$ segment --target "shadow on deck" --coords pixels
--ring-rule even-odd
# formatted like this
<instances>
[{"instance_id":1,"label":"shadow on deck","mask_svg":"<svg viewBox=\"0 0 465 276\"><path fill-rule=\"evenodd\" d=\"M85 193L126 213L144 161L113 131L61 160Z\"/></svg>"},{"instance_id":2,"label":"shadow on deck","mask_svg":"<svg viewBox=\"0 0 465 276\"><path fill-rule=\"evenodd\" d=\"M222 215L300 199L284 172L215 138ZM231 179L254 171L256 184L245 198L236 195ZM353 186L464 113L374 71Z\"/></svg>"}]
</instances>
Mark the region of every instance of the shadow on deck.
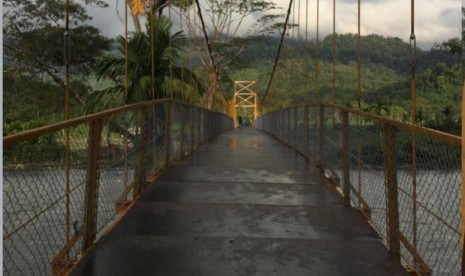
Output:
<instances>
[{"instance_id":1,"label":"shadow on deck","mask_svg":"<svg viewBox=\"0 0 465 276\"><path fill-rule=\"evenodd\" d=\"M267 135L253 129L239 129L222 134L218 139L196 151L194 155L170 168L146 191L114 229L98 241L93 249L74 269L70 275L219 275L223 276L256 275L409 275L388 251L377 234L364 220L360 214L346 203L334 188L313 165L307 165L304 159Z\"/></svg>"}]
</instances>

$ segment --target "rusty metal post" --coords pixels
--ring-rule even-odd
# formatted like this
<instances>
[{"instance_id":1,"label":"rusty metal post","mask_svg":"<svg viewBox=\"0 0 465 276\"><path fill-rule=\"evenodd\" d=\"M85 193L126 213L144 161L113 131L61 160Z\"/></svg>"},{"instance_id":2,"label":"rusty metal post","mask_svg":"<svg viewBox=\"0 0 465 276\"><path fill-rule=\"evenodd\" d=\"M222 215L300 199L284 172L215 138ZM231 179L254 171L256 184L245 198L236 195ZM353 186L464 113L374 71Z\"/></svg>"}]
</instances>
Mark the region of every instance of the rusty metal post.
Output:
<instances>
[{"instance_id":1,"label":"rusty metal post","mask_svg":"<svg viewBox=\"0 0 465 276\"><path fill-rule=\"evenodd\" d=\"M149 122L148 117L148 111L146 107L141 110L140 117L140 137L138 143L139 159L137 169L135 175L135 185L133 191L134 198L138 197L143 191L146 181L146 175L145 164L147 163L146 154L148 146L148 126Z\"/></svg>"},{"instance_id":2,"label":"rusty metal post","mask_svg":"<svg viewBox=\"0 0 465 276\"><path fill-rule=\"evenodd\" d=\"M287 120L286 124L287 126L286 137L286 141L285 141L287 145L290 145L290 140L289 136L290 136L292 132L291 131L291 113L290 108L287 108L286 111Z\"/></svg>"},{"instance_id":3,"label":"rusty metal post","mask_svg":"<svg viewBox=\"0 0 465 276\"><path fill-rule=\"evenodd\" d=\"M236 107L236 95L234 95L232 99L231 106L232 104L232 111L231 113L233 118L234 124L234 128L237 128L238 126L237 112ZM236 87L236 82L235 85Z\"/></svg>"},{"instance_id":4,"label":"rusty metal post","mask_svg":"<svg viewBox=\"0 0 465 276\"><path fill-rule=\"evenodd\" d=\"M206 141L210 142L212 140L214 128L214 122L213 117L210 112L209 114L208 112L207 116L208 120L207 128L208 136L208 140Z\"/></svg>"},{"instance_id":5,"label":"rusty metal post","mask_svg":"<svg viewBox=\"0 0 465 276\"><path fill-rule=\"evenodd\" d=\"M342 154L343 176L343 192L344 196L350 204L350 155L349 132L349 117L347 111L342 111L342 138Z\"/></svg>"},{"instance_id":6,"label":"rusty metal post","mask_svg":"<svg viewBox=\"0 0 465 276\"><path fill-rule=\"evenodd\" d=\"M319 105L319 157L318 164L321 169L324 169L324 148L325 130L325 112L324 107L323 105Z\"/></svg>"},{"instance_id":7,"label":"rusty metal post","mask_svg":"<svg viewBox=\"0 0 465 276\"><path fill-rule=\"evenodd\" d=\"M191 145L190 149L191 147L190 153L193 153L195 148L195 126L195 113L196 109L192 106L189 106L190 114L189 119L190 117L190 127Z\"/></svg>"},{"instance_id":8,"label":"rusty metal post","mask_svg":"<svg viewBox=\"0 0 465 276\"><path fill-rule=\"evenodd\" d=\"M210 114L210 123L211 121L210 128L210 137L209 142L213 140L215 135L216 127L216 123L215 116L212 115L214 114Z\"/></svg>"},{"instance_id":9,"label":"rusty metal post","mask_svg":"<svg viewBox=\"0 0 465 276\"><path fill-rule=\"evenodd\" d=\"M203 120L203 110L201 109L199 110L198 111L198 122L197 120L198 126L197 125L198 135L198 142L197 146L198 146L203 143L203 138L202 133L203 129L202 128L204 127Z\"/></svg>"},{"instance_id":10,"label":"rusty metal post","mask_svg":"<svg viewBox=\"0 0 465 276\"><path fill-rule=\"evenodd\" d=\"M202 134L202 140L201 138L202 144L203 144L207 142L207 137L206 139L208 133L206 134L207 125L208 123L208 119L206 115L204 110L202 110L202 115L201 124L200 128L202 129L201 136Z\"/></svg>"},{"instance_id":11,"label":"rusty metal post","mask_svg":"<svg viewBox=\"0 0 465 276\"><path fill-rule=\"evenodd\" d=\"M211 138L210 142L211 141L215 138L216 138L216 134L218 133L218 123L217 116L213 114L211 115L213 123Z\"/></svg>"},{"instance_id":12,"label":"rusty metal post","mask_svg":"<svg viewBox=\"0 0 465 276\"><path fill-rule=\"evenodd\" d=\"M393 126L386 124L383 125L384 149L384 160L386 177L387 193L387 205L388 219L387 232L389 249L394 255L396 259L400 262L400 231L399 220L398 197L397 169L396 162L396 130Z\"/></svg>"},{"instance_id":13,"label":"rusty metal post","mask_svg":"<svg viewBox=\"0 0 465 276\"><path fill-rule=\"evenodd\" d=\"M255 121L258 117L258 102L257 95L254 91L254 124L255 122Z\"/></svg>"},{"instance_id":14,"label":"rusty metal post","mask_svg":"<svg viewBox=\"0 0 465 276\"><path fill-rule=\"evenodd\" d=\"M170 143L171 135L171 130L172 110L172 101L170 100L166 102L166 112L165 133L165 165L168 165L170 161L170 155L171 147Z\"/></svg>"},{"instance_id":15,"label":"rusty metal post","mask_svg":"<svg viewBox=\"0 0 465 276\"><path fill-rule=\"evenodd\" d=\"M185 108L184 104L180 104L181 108L181 129L180 146L180 158L182 159L184 155L184 144L185 126Z\"/></svg>"},{"instance_id":16,"label":"rusty metal post","mask_svg":"<svg viewBox=\"0 0 465 276\"><path fill-rule=\"evenodd\" d=\"M280 124L279 126L280 120L280 113L276 113L276 111L273 115L271 122L268 123L271 124L271 128L273 131L272 133L276 136L280 135L279 134Z\"/></svg>"},{"instance_id":17,"label":"rusty metal post","mask_svg":"<svg viewBox=\"0 0 465 276\"><path fill-rule=\"evenodd\" d=\"M210 114L212 123L211 132L211 136L210 134L211 138L210 141L211 141L216 137L217 127L217 121L216 116L213 115L215 114Z\"/></svg>"},{"instance_id":18,"label":"rusty metal post","mask_svg":"<svg viewBox=\"0 0 465 276\"><path fill-rule=\"evenodd\" d=\"M90 131L88 139L88 157L86 178L85 199L84 228L84 240L82 252L84 253L93 246L96 234L97 217L98 187L98 179L100 144L101 140L102 124L101 118L97 120L92 121L90 125Z\"/></svg>"},{"instance_id":19,"label":"rusty metal post","mask_svg":"<svg viewBox=\"0 0 465 276\"><path fill-rule=\"evenodd\" d=\"M208 112L204 112L203 117L204 124L203 126L204 130L203 131L203 135L205 136L204 141L204 143L208 143L209 140L210 142L210 116L207 115L209 115Z\"/></svg>"},{"instance_id":20,"label":"rusty metal post","mask_svg":"<svg viewBox=\"0 0 465 276\"><path fill-rule=\"evenodd\" d=\"M297 114L298 110L296 106L294 109L294 140L294 149L298 151L298 143L297 141L298 137L298 133L297 126L298 126L297 122L298 118Z\"/></svg>"},{"instance_id":21,"label":"rusty metal post","mask_svg":"<svg viewBox=\"0 0 465 276\"><path fill-rule=\"evenodd\" d=\"M304 155L306 159L307 163L309 160L309 132L309 109L308 104L305 104L304 111L304 129L303 127L304 135Z\"/></svg>"},{"instance_id":22,"label":"rusty metal post","mask_svg":"<svg viewBox=\"0 0 465 276\"><path fill-rule=\"evenodd\" d=\"M211 114L207 111L206 114L206 141L207 143L210 142L211 138L211 136L213 125Z\"/></svg>"},{"instance_id":23,"label":"rusty metal post","mask_svg":"<svg viewBox=\"0 0 465 276\"><path fill-rule=\"evenodd\" d=\"M462 262L461 267L462 271L462 275L465 274L465 183L465 126L465 122L464 118L465 114L465 81L464 79L462 90L462 101L461 112L462 116L461 133L462 138L461 141L461 176L462 180L461 183L461 197L462 195L461 206L462 221L461 228L462 236L461 240L462 256Z\"/></svg>"}]
</instances>

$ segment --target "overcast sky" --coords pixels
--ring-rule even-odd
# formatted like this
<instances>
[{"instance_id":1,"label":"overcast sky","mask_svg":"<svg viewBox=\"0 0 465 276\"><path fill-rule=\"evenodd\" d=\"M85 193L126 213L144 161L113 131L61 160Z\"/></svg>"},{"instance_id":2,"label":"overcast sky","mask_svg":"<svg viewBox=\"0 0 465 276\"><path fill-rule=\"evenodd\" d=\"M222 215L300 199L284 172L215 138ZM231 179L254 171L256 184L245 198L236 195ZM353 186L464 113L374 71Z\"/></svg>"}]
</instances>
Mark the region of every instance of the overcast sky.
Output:
<instances>
[{"instance_id":1,"label":"overcast sky","mask_svg":"<svg viewBox=\"0 0 465 276\"><path fill-rule=\"evenodd\" d=\"M461 28L461 12L462 2L458 0L415 0L415 31L418 45L429 49L434 42L441 42L452 37L459 37ZM399 37L407 42L410 36L410 0L361 0L361 31L362 35L376 34ZM105 35L112 37L124 33L124 0L111 0L109 9L88 9L94 19L92 24L98 26ZM357 0L336 0L336 33L357 33ZM320 31L322 36L332 33L333 11L333 0L320 0ZM308 27L309 39L314 39L316 27L316 0L309 0ZM300 1L300 25L301 35L304 37L306 12L306 0L293 0L298 11ZM273 0L284 9L280 12L284 13L288 8L289 0ZM132 21L128 26L132 30ZM294 21L297 23L297 13ZM119 7L117 10L117 2Z\"/></svg>"}]
</instances>

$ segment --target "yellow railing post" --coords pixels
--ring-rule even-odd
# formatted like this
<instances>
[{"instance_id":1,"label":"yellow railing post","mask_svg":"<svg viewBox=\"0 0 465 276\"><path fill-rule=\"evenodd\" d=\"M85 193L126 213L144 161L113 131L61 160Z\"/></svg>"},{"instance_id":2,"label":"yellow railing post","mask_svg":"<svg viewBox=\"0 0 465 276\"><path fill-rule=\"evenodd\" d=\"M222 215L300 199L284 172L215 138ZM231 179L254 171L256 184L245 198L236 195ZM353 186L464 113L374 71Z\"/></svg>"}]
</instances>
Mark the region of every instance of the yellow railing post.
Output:
<instances>
[{"instance_id":1,"label":"yellow railing post","mask_svg":"<svg viewBox=\"0 0 465 276\"><path fill-rule=\"evenodd\" d=\"M321 169L324 169L324 142L325 136L324 138L325 132L325 112L324 107L323 105L319 105L319 153L319 157L318 164Z\"/></svg>"},{"instance_id":2,"label":"yellow railing post","mask_svg":"<svg viewBox=\"0 0 465 276\"><path fill-rule=\"evenodd\" d=\"M343 178L343 194L346 199L350 204L350 156L349 133L349 116L347 111L341 111L342 123L342 152Z\"/></svg>"},{"instance_id":3,"label":"yellow railing post","mask_svg":"<svg viewBox=\"0 0 465 276\"><path fill-rule=\"evenodd\" d=\"M181 128L180 145L180 158L182 159L184 155L184 143L185 127L186 123L185 122L185 108L184 104L182 104L180 105L181 111Z\"/></svg>"},{"instance_id":4,"label":"yellow railing post","mask_svg":"<svg viewBox=\"0 0 465 276\"><path fill-rule=\"evenodd\" d=\"M140 113L140 132L139 145L137 145L139 153L139 160L135 177L136 177L135 181L135 185L133 189L133 194L135 198L140 195L143 191L145 185L146 179L146 172L145 168L146 158L146 154L148 146L148 127L149 121L147 115L149 114L147 108L148 107L143 107Z\"/></svg>"},{"instance_id":5,"label":"yellow railing post","mask_svg":"<svg viewBox=\"0 0 465 276\"><path fill-rule=\"evenodd\" d=\"M396 259L400 262L400 235L399 220L398 197L397 169L396 162L396 128L388 124L383 124L384 152L384 161L386 178L387 192L387 211L388 215L387 219L387 233L389 250L393 253Z\"/></svg>"},{"instance_id":6,"label":"yellow railing post","mask_svg":"<svg viewBox=\"0 0 465 276\"><path fill-rule=\"evenodd\" d=\"M190 134L191 138L190 153L193 153L195 149L195 127L196 115L195 117L196 111L192 106L189 107L190 113L190 117L189 115L190 123Z\"/></svg>"},{"instance_id":7,"label":"yellow railing post","mask_svg":"<svg viewBox=\"0 0 465 276\"><path fill-rule=\"evenodd\" d=\"M290 136L292 132L291 129L291 113L290 108L287 108L286 111L286 139L285 141L287 145L290 145L290 140L291 140L289 136Z\"/></svg>"},{"instance_id":8,"label":"yellow railing post","mask_svg":"<svg viewBox=\"0 0 465 276\"><path fill-rule=\"evenodd\" d=\"M236 108L236 96L234 96L232 100L231 107L231 113L234 123L234 124L235 129L238 125L237 115Z\"/></svg>"},{"instance_id":9,"label":"yellow railing post","mask_svg":"<svg viewBox=\"0 0 465 276\"><path fill-rule=\"evenodd\" d=\"M309 109L308 104L305 104L304 111L304 129L303 127L304 134L304 148L305 156L307 163L309 160L309 148L308 150L309 144L309 117Z\"/></svg>"},{"instance_id":10,"label":"yellow railing post","mask_svg":"<svg viewBox=\"0 0 465 276\"><path fill-rule=\"evenodd\" d=\"M296 107L294 107L294 139L294 147L298 152L298 141L297 143L298 137L298 129L297 131L298 123L298 118L297 114L298 112L298 108Z\"/></svg>"},{"instance_id":11,"label":"yellow railing post","mask_svg":"<svg viewBox=\"0 0 465 276\"><path fill-rule=\"evenodd\" d=\"M166 113L165 132L165 163L166 165L170 163L170 150L171 146L170 139L171 133L172 107L172 102L171 100L167 102L166 103Z\"/></svg>"},{"instance_id":12,"label":"yellow railing post","mask_svg":"<svg viewBox=\"0 0 465 276\"><path fill-rule=\"evenodd\" d=\"M465 179L465 138L464 140L465 134L465 120L463 119L465 115L465 79L463 83L462 93L462 97L461 116L462 120L461 129L461 174L462 181L461 182L461 211L462 217L461 232L462 238L461 236L462 260L461 264L462 276L465 272L465 215L465 187L464 183Z\"/></svg>"},{"instance_id":13,"label":"yellow railing post","mask_svg":"<svg viewBox=\"0 0 465 276\"><path fill-rule=\"evenodd\" d=\"M86 180L85 197L84 231L83 253L90 249L93 245L96 234L97 218L97 210L98 182L98 173L99 159L102 124L101 118L90 122L90 131L88 139L88 159Z\"/></svg>"}]
</instances>

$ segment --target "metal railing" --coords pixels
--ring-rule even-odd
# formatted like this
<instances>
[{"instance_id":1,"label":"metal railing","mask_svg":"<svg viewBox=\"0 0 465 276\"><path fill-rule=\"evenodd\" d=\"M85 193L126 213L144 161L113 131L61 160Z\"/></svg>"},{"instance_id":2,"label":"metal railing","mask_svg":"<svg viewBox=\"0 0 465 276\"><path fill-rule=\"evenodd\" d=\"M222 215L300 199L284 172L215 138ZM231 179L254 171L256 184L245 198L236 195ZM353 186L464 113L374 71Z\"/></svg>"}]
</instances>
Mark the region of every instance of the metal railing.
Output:
<instances>
[{"instance_id":1,"label":"metal railing","mask_svg":"<svg viewBox=\"0 0 465 276\"><path fill-rule=\"evenodd\" d=\"M171 100L161 100L152 102L131 105L10 136L4 138L3 199L3 257L3 271L5 275L63 275L83 253L90 249L98 237L106 231L119 213L144 191L148 184L170 163L192 152L202 144L212 139L222 132L233 128L233 120L225 115Z\"/></svg>"},{"instance_id":2,"label":"metal railing","mask_svg":"<svg viewBox=\"0 0 465 276\"><path fill-rule=\"evenodd\" d=\"M345 198L356 208L360 210L385 241L386 246L408 269L420 275L462 275L461 260L461 138L456 136L391 120L371 114L347 108L330 105L304 105L267 113L255 122L256 127L271 134L284 143L289 145L305 157L314 161L322 170L327 178L331 179Z\"/></svg>"}]
</instances>

